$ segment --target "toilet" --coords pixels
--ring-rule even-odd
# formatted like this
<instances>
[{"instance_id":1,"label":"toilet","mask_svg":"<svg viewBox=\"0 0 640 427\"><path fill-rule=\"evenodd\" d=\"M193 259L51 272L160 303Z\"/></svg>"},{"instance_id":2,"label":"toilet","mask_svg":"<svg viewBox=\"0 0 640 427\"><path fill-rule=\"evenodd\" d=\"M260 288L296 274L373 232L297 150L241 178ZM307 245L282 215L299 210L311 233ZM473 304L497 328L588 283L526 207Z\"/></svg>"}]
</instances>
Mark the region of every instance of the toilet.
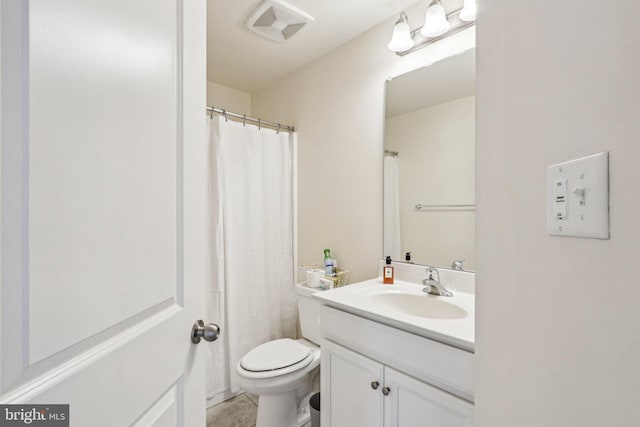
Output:
<instances>
[{"instance_id":1,"label":"toilet","mask_svg":"<svg viewBox=\"0 0 640 427\"><path fill-rule=\"evenodd\" d=\"M256 347L243 356L236 365L237 383L245 391L259 396L256 427L299 427L309 421L308 399L312 391L312 381L319 376L320 354L319 340L321 336L319 321L321 304L311 298L312 294L321 290L310 288L298 283L295 290L300 322L300 328L303 339L294 340L286 338L267 342Z\"/></svg>"}]
</instances>

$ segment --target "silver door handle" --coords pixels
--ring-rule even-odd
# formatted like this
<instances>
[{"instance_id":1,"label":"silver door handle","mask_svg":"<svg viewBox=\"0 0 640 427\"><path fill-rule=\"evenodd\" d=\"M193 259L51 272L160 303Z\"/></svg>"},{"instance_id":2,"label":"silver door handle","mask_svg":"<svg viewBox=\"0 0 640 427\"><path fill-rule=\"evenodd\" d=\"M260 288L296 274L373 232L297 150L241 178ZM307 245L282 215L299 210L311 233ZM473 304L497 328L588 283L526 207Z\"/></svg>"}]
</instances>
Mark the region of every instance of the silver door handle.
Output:
<instances>
[{"instance_id":1,"label":"silver door handle","mask_svg":"<svg viewBox=\"0 0 640 427\"><path fill-rule=\"evenodd\" d=\"M372 381L371 384L371 388L375 390L379 387L379 382L377 381Z\"/></svg>"},{"instance_id":2,"label":"silver door handle","mask_svg":"<svg viewBox=\"0 0 640 427\"><path fill-rule=\"evenodd\" d=\"M383 387L382 390L382 392L384 396L388 396L390 393L391 389L388 387Z\"/></svg>"},{"instance_id":3,"label":"silver door handle","mask_svg":"<svg viewBox=\"0 0 640 427\"><path fill-rule=\"evenodd\" d=\"M221 331L219 326L212 323L205 325L202 320L197 320L194 324L191 333L191 340L194 344L198 344L203 338L206 341L212 342L216 340L219 336Z\"/></svg>"}]
</instances>

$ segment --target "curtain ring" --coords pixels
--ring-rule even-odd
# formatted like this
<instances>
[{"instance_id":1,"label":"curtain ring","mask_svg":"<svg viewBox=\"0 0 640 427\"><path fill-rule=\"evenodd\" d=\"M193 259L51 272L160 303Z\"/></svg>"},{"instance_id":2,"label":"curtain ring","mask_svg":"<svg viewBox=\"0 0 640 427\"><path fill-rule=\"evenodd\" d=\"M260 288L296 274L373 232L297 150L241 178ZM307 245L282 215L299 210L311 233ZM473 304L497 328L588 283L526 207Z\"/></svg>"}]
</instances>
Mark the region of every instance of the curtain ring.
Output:
<instances>
[{"instance_id":1,"label":"curtain ring","mask_svg":"<svg viewBox=\"0 0 640 427\"><path fill-rule=\"evenodd\" d=\"M258 121L258 125L260 131L261 129L261 120L259 117Z\"/></svg>"},{"instance_id":2,"label":"curtain ring","mask_svg":"<svg viewBox=\"0 0 640 427\"><path fill-rule=\"evenodd\" d=\"M242 124L243 122L243 127L247 126L246 125L246 115L247 114L243 115L243 120Z\"/></svg>"},{"instance_id":3,"label":"curtain ring","mask_svg":"<svg viewBox=\"0 0 640 427\"><path fill-rule=\"evenodd\" d=\"M279 134L281 128L281 124L279 123L278 122L277 132L275 133Z\"/></svg>"},{"instance_id":4,"label":"curtain ring","mask_svg":"<svg viewBox=\"0 0 640 427\"><path fill-rule=\"evenodd\" d=\"M210 119L212 119L214 114L214 109L212 108L210 112Z\"/></svg>"},{"instance_id":5,"label":"curtain ring","mask_svg":"<svg viewBox=\"0 0 640 427\"><path fill-rule=\"evenodd\" d=\"M226 111L224 108L222 111L223 118L224 117L226 123L228 121L226 113Z\"/></svg>"}]
</instances>

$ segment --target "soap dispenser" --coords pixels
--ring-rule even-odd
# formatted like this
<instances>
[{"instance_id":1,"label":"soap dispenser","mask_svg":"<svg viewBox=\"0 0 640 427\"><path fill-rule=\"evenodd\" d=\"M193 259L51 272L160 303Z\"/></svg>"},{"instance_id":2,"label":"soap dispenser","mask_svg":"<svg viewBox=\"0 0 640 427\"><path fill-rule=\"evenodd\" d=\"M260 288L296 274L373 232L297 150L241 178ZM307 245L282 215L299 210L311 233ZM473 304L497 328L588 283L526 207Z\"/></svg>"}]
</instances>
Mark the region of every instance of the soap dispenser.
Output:
<instances>
[{"instance_id":1,"label":"soap dispenser","mask_svg":"<svg viewBox=\"0 0 640 427\"><path fill-rule=\"evenodd\" d=\"M408 263L413 264L413 261L411 259L411 252L406 252L405 257L405 262Z\"/></svg>"},{"instance_id":2,"label":"soap dispenser","mask_svg":"<svg viewBox=\"0 0 640 427\"><path fill-rule=\"evenodd\" d=\"M386 284L393 284L394 282L394 268L391 263L392 263L391 257L387 255L386 259L386 263L384 267L383 268L383 283Z\"/></svg>"}]
</instances>

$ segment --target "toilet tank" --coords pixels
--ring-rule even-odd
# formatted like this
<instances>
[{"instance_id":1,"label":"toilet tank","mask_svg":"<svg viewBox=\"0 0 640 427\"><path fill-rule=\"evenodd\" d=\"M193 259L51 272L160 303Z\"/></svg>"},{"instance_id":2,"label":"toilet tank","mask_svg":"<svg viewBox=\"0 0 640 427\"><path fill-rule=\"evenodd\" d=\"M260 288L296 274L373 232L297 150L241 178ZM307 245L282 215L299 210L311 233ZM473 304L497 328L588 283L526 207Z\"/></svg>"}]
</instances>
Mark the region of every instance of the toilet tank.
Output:
<instances>
[{"instance_id":1,"label":"toilet tank","mask_svg":"<svg viewBox=\"0 0 640 427\"><path fill-rule=\"evenodd\" d=\"M320 326L320 309L322 304L316 300L312 298L313 293L323 291L320 289L310 288L305 286L302 284L296 284L296 296L302 337L320 346L320 339L322 336Z\"/></svg>"}]
</instances>

